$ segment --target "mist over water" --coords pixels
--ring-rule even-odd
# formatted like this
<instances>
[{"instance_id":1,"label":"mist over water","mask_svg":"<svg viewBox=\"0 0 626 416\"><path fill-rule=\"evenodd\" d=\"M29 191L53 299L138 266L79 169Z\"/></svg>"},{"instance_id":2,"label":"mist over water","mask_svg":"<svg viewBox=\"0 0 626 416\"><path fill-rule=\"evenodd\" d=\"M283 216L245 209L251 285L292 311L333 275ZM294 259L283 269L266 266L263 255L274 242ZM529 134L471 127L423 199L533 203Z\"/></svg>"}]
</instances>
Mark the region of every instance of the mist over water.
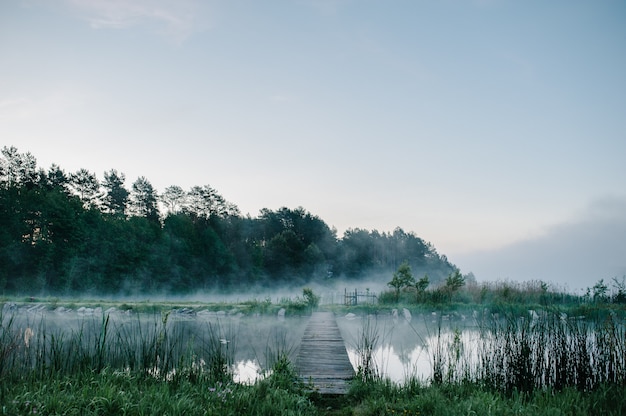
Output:
<instances>
[{"instance_id":1,"label":"mist over water","mask_svg":"<svg viewBox=\"0 0 626 416\"><path fill-rule=\"evenodd\" d=\"M337 278L319 281L300 282L292 285L282 284L270 284L249 286L245 284L230 290L203 289L187 294L177 295L165 292L147 292L143 293L138 291L116 295L91 293L77 294L64 298L51 297L45 293L34 299L64 299L68 302L80 302L82 298L89 302L96 302L101 301L113 303L162 303L175 305L179 303L218 304L236 304L248 301L271 301L274 305L301 297L303 288L311 288L316 295L320 296L320 305L344 304L344 291L369 292L376 296L389 289L388 283L392 277L392 273L385 274L372 274L361 279L349 279Z\"/></svg>"},{"instance_id":2,"label":"mist over water","mask_svg":"<svg viewBox=\"0 0 626 416\"><path fill-rule=\"evenodd\" d=\"M276 358L281 354L285 354L293 361L308 318L304 315L292 315L287 318L275 315L254 315L246 316L233 310L211 311L204 309L192 313L190 309L177 309L156 313L136 312L110 307L105 310L100 307L81 307L74 309L61 307L51 310L44 304L22 306L4 304L1 316L4 324L10 320L26 346L45 345L50 341L58 348L64 348L78 340L84 345L73 347L88 348L100 339L105 321L108 342L121 342L121 348L128 348L135 352L144 349L147 342L163 331L172 338L171 351L174 356L173 362L178 363L193 350L197 365L203 365L210 360L212 345L217 345L221 351L232 358L231 370L235 382L250 383L267 374ZM170 371L177 371L175 366Z\"/></svg>"}]
</instances>

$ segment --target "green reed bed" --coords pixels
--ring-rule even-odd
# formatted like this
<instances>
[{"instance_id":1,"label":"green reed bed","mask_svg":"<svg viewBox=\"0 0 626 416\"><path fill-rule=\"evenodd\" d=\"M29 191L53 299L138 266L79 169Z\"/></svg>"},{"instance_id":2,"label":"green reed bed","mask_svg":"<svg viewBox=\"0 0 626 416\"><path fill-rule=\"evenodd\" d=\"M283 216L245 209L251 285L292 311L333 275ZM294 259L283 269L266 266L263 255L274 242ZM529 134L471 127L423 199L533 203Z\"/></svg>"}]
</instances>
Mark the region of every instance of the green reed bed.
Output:
<instances>
[{"instance_id":1,"label":"green reed bed","mask_svg":"<svg viewBox=\"0 0 626 416\"><path fill-rule=\"evenodd\" d=\"M442 334L441 322L437 330L436 340L430 351L433 370L432 382L436 384L449 383L477 382L489 388L509 394L515 391L526 392L550 388L558 391L570 387L583 391L590 391L603 384L626 386L626 323L623 317L613 313L589 317L569 317L557 311L552 310L520 316L513 314L496 315L488 314L477 321L478 329L469 329L473 336L469 342L458 328L448 329Z\"/></svg>"},{"instance_id":2,"label":"green reed bed","mask_svg":"<svg viewBox=\"0 0 626 416\"><path fill-rule=\"evenodd\" d=\"M363 321L356 347L359 364L359 375L354 382L348 398L352 414L367 415L397 414L402 415L549 415L568 414L577 415L600 414L615 415L626 414L626 354L626 334L624 317L614 313L599 314L594 317L570 318L555 310L520 315L512 314L497 315L486 313L476 321L476 325L463 329L457 327L456 323L443 323L440 319L428 336L428 349L432 371L430 379L423 381L416 376L407 378L404 383L395 383L381 375L373 356L377 344L382 341L379 332L369 319Z\"/></svg>"},{"instance_id":3,"label":"green reed bed","mask_svg":"<svg viewBox=\"0 0 626 416\"><path fill-rule=\"evenodd\" d=\"M375 321L368 316L362 320L362 326L355 343L355 349L357 357L357 378L362 382L366 383L381 378L379 365L376 361L375 356L375 351L378 346L380 339L379 329Z\"/></svg>"},{"instance_id":4,"label":"green reed bed","mask_svg":"<svg viewBox=\"0 0 626 416\"><path fill-rule=\"evenodd\" d=\"M436 324L429 351L434 372L428 383L413 377L400 385L384 379L373 356L375 349L390 334L371 320L364 320L362 333L358 338L359 370L348 395L334 401L308 396L289 359L290 347L281 333L265 348L266 359L270 364L265 377L249 385L233 383L232 367L237 342L232 329L216 323L176 320L170 314L159 314L148 317L103 315L59 323L41 317L33 321L8 314L0 317L0 414L12 415L31 414L99 415L136 414L304 415L327 414L362 415L545 415L626 414L625 376L626 370L626 335L623 315L606 313L593 318L571 319L554 310L521 317L513 314L481 316L474 328L456 328L456 323ZM474 338L469 343L465 331L472 331Z\"/></svg>"},{"instance_id":5,"label":"green reed bed","mask_svg":"<svg viewBox=\"0 0 626 416\"><path fill-rule=\"evenodd\" d=\"M169 313L149 317L101 315L72 320L36 318L6 314L0 317L0 414L79 414L83 415L126 414L305 414L315 414L315 408L303 394L304 389L287 357L289 353L280 351L280 344L273 349L273 367L267 370L268 376L252 385L241 385L233 381L233 369L236 338L232 330L217 323L180 320L174 323Z\"/></svg>"},{"instance_id":6,"label":"green reed bed","mask_svg":"<svg viewBox=\"0 0 626 416\"><path fill-rule=\"evenodd\" d=\"M232 362L232 354L217 341L221 328L207 322L201 339L197 339L196 332L182 325L169 325L168 314L156 315L149 318L112 319L106 314L100 317L92 316L83 318L78 321L65 318L50 320L42 317L36 323L21 319L19 325L14 317L3 318L1 328L4 348L10 351L3 361L2 369L6 377L30 378L42 379L86 372L99 372L106 368L144 374L158 379L173 377L181 361L191 366L200 364L189 359L202 354L205 358L201 363L218 364L221 370L217 373L208 371L207 375L214 376L226 370Z\"/></svg>"}]
</instances>

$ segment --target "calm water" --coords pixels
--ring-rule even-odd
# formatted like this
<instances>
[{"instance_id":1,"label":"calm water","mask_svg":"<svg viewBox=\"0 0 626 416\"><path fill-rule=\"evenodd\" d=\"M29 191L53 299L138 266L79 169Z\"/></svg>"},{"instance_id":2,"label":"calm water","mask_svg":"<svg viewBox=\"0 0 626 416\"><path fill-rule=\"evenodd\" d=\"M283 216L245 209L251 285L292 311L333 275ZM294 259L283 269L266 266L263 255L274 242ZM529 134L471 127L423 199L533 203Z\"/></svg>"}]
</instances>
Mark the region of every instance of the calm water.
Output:
<instances>
[{"instance_id":1,"label":"calm water","mask_svg":"<svg viewBox=\"0 0 626 416\"><path fill-rule=\"evenodd\" d=\"M373 337L373 356L376 373L400 384L411 376L426 382L432 378L434 356L442 357L446 365L459 369L475 367L478 362L477 350L490 351L490 335L480 330L476 314L465 316L460 314L442 315L435 313L411 316L400 311L398 313L360 316L349 314L337 317L337 322L344 338L349 357L355 370L359 367L359 347L365 327ZM204 311L193 313L188 310L174 310L167 316L167 338L175 359L192 351L198 363L205 363L218 341L218 348L232 357L234 378L237 382L249 383L262 376L271 366L273 358L285 352L294 363L298 346L308 321L308 316L245 316L241 313L221 311L216 312ZM48 311L41 307L21 307L10 310L5 306L3 313L5 321L9 315L15 316L14 328L23 334L24 342L33 345L41 344L42 334L55 335L56 339L72 340L79 334L88 345L98 345L94 340L101 332L104 316L110 316L107 342L117 343L128 349L139 349L144 341L154 339L163 328L163 314L137 314L114 310L85 309ZM624 324L620 324L619 333L624 334ZM593 339L588 343L593 349Z\"/></svg>"},{"instance_id":2,"label":"calm water","mask_svg":"<svg viewBox=\"0 0 626 416\"><path fill-rule=\"evenodd\" d=\"M220 349L233 358L233 371L236 382L249 383L262 376L265 370L271 367L272 360L280 353L286 353L295 361L296 348L304 332L308 317L247 316L237 313L201 311L193 314L188 311L174 310L167 317L166 332L174 354L188 354L191 348L198 363L204 363L213 347L209 345L217 340ZM129 313L119 310L106 310L86 308L72 310L60 308L51 312L42 307L22 307L9 309L5 306L3 313L5 323L10 316L14 317L13 328L22 334L23 341L32 347L42 343L44 333L48 342L53 338L68 341L79 337L89 345L96 345L95 339L101 333L104 317L109 316L107 341L120 344L124 347L139 348L145 340L152 340L163 328L163 314Z\"/></svg>"},{"instance_id":3,"label":"calm water","mask_svg":"<svg viewBox=\"0 0 626 416\"><path fill-rule=\"evenodd\" d=\"M408 316L407 320L401 311L399 316L386 315L354 316L340 316L337 320L345 340L349 357L354 368L358 369L359 359L358 347L363 333L363 328L369 325L370 331L375 337L373 355L376 373L395 382L401 383L411 377L426 381L432 377L433 357L438 345L445 346L453 344L457 335L457 344L462 346L460 360L475 360L475 349L471 347L476 345L480 336L475 320L461 315L456 316L431 314L427 315Z\"/></svg>"}]
</instances>

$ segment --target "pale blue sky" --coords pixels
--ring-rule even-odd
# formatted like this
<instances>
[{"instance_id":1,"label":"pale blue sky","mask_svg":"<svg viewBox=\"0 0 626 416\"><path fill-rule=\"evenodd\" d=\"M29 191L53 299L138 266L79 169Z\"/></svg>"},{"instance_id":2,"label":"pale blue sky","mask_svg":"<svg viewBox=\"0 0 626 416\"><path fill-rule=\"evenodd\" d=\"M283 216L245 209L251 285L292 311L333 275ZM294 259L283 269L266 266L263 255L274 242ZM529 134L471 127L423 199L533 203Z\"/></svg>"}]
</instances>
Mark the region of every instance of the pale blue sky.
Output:
<instances>
[{"instance_id":1,"label":"pale blue sky","mask_svg":"<svg viewBox=\"0 0 626 416\"><path fill-rule=\"evenodd\" d=\"M388 231L399 226L429 241L465 272L473 271L480 278L539 278L567 282L572 273L544 275L542 259L523 257L523 264L536 264L536 269L518 277L514 261L494 268L504 249L546 246L564 251L552 237L565 227L586 224L594 230L603 229L589 222L604 205L612 207L610 237L598 238L599 252L615 261L598 261L597 272L581 274L576 281L626 274L626 3L622 1L571 1L445 0L437 1L275 0L8 0L0 3L0 142L34 154L43 168L55 162L70 172L85 167L100 177L112 167L126 174L128 187L139 175L146 176L159 191L172 184L188 187L209 184L246 213L257 216L259 209L302 206L342 232L355 227ZM573 247L565 257L580 259Z\"/></svg>"}]
</instances>

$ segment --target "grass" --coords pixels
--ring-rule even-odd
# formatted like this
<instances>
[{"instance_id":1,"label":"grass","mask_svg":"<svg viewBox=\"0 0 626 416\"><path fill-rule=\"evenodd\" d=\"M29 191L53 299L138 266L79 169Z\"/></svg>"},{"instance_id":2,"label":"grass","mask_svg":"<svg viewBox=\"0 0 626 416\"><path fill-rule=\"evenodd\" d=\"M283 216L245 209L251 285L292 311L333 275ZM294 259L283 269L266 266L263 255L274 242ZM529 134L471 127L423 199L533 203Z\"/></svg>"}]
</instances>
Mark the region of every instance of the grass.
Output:
<instances>
[{"instance_id":1,"label":"grass","mask_svg":"<svg viewBox=\"0 0 626 416\"><path fill-rule=\"evenodd\" d=\"M292 375L279 372L253 385L196 383L186 381L173 385L165 381L128 374L105 371L97 374L89 374L81 379L66 377L45 381L37 381L27 385L15 385L3 402L2 413L12 415L35 414L96 415L140 414L241 415L315 415L319 414L372 415L586 415L594 414L619 415L626 413L626 399L620 386L603 385L586 394L570 387L558 392L550 390L538 391L531 394L516 393L508 396L474 384L437 386L400 386L381 380L364 383L356 380L349 394L338 403L324 402L324 407L317 407L301 391L297 384L291 382Z\"/></svg>"},{"instance_id":2,"label":"grass","mask_svg":"<svg viewBox=\"0 0 626 416\"><path fill-rule=\"evenodd\" d=\"M509 396L473 384L438 386L400 386L380 380L363 383L356 380L349 394L338 403L324 402L324 407L316 407L284 373L278 373L253 385L194 383L187 381L173 385L164 381L123 373L104 371L97 374L90 374L79 380L73 377L62 377L54 380L34 382L28 385L14 385L9 396L3 400L2 413L11 415L38 414L93 415L143 414L236 415L316 415L320 414L367 415L586 415L594 414L619 415L626 413L626 400L621 387L604 385L587 394L571 388L557 392L549 390L526 394L517 393Z\"/></svg>"},{"instance_id":3,"label":"grass","mask_svg":"<svg viewBox=\"0 0 626 416\"><path fill-rule=\"evenodd\" d=\"M315 407L304 394L304 388L289 360L285 340L268 350L272 366L267 372L267 377L251 385L234 383L232 371L236 337L228 328L209 322L199 331L182 322L173 325L168 312L148 318L137 316L117 322L107 315L85 319L74 329L56 330L43 318L35 325L27 320L18 321L14 315L0 315L0 414L16 415L27 414L107 415L130 414L221 414L227 415L316 414ZM35 329L26 343L23 327Z\"/></svg>"},{"instance_id":4,"label":"grass","mask_svg":"<svg viewBox=\"0 0 626 416\"><path fill-rule=\"evenodd\" d=\"M86 373L79 378L75 376L56 377L48 380L35 380L27 384L14 384L3 400L2 414L16 415L27 414L100 415L140 414L201 415L205 414L236 415L248 414L253 415L284 414L310 415L317 414L315 408L306 398L291 391L277 386L282 386L285 375L278 372L253 386L246 386L234 383L224 383L194 382L188 379L174 383L130 373L105 370L98 373Z\"/></svg>"},{"instance_id":5,"label":"grass","mask_svg":"<svg viewBox=\"0 0 626 416\"><path fill-rule=\"evenodd\" d=\"M378 345L380 336L378 328L375 321L368 316L362 319L362 329L359 334L355 347L357 358L357 378L366 383L373 380L380 378L380 372L379 363L376 362L374 353Z\"/></svg>"},{"instance_id":6,"label":"grass","mask_svg":"<svg viewBox=\"0 0 626 416\"><path fill-rule=\"evenodd\" d=\"M527 394L518 392L508 395L491 390L477 383L453 384L446 384L438 386L422 386L416 383L400 386L385 380L363 383L356 381L347 399L350 403L346 406L353 415L446 415L451 416L460 415L527 415L531 416L552 415L619 415L626 414L626 398L623 394L624 388L616 385L602 385L590 392L581 392L572 387L559 391L548 389Z\"/></svg>"},{"instance_id":7,"label":"grass","mask_svg":"<svg viewBox=\"0 0 626 416\"><path fill-rule=\"evenodd\" d=\"M613 311L623 311L626 306L626 276L620 280L615 279L611 290L605 286L606 293L600 296L588 294L578 295L540 281L528 281L524 282L502 281L476 283L474 280L467 283L445 296L445 286L440 285L429 288L423 292L417 293L415 287L410 286L402 288L398 298L396 292L391 290L378 293L378 305L390 308L398 308L405 307L417 312L435 309L448 312L461 310L489 308L492 312L509 311L514 308L519 315L530 309L540 309L557 306L561 310L569 315L607 314Z\"/></svg>"},{"instance_id":8,"label":"grass","mask_svg":"<svg viewBox=\"0 0 626 416\"><path fill-rule=\"evenodd\" d=\"M364 321L355 348L358 357L359 371L343 408L336 410L335 414L374 415L551 415L626 414L626 398L623 393L626 387L626 329L623 315L611 314L596 314L584 319L569 318L556 309L544 310L532 317L527 313L520 316L515 309L502 315L488 314L479 318L479 338L475 345L463 345L462 331L457 328L443 328L440 319L430 337L434 339L429 348L432 376L425 383L412 376L399 385L380 375L372 356L380 337L378 329L368 320Z\"/></svg>"},{"instance_id":9,"label":"grass","mask_svg":"<svg viewBox=\"0 0 626 416\"><path fill-rule=\"evenodd\" d=\"M479 319L480 342L473 352L464 342L461 331L443 332L440 322L435 347L431 350L434 375L428 384L411 377L401 385L383 378L372 354L382 341L379 329L371 319L364 320L362 332L356 341L359 358L359 371L347 396L336 400L311 396L288 359L293 349L283 333L277 333L265 346L266 376L249 385L234 383L232 368L237 343L232 328L208 321L199 328L184 320L174 323L169 312L154 313L147 318L138 314L117 321L106 314L82 320L74 328L57 327L43 319L33 322L8 314L0 315L0 415L32 414L101 415L133 414L308 415L324 414L347 415L534 415L626 414L626 334L623 314L596 313L582 320L565 317L556 309L538 310L536 319L513 308L510 312L500 310L501 315L486 314ZM255 309L269 307L269 302L254 302L250 306ZM474 363L466 357L473 353L479 358ZM30 334L24 328L34 328Z\"/></svg>"}]
</instances>

